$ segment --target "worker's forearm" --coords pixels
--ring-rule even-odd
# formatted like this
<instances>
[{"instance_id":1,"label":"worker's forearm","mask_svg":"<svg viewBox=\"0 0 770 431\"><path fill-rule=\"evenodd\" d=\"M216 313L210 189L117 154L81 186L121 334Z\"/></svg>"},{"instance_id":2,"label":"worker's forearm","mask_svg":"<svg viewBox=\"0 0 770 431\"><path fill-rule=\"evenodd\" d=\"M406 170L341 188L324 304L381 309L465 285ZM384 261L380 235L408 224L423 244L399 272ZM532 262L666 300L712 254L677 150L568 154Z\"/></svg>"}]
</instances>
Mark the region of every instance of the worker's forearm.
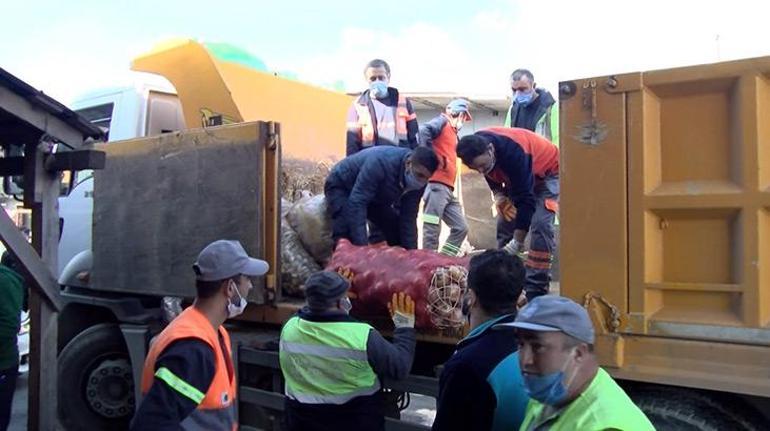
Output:
<instances>
[{"instance_id":1,"label":"worker's forearm","mask_svg":"<svg viewBox=\"0 0 770 431\"><path fill-rule=\"evenodd\" d=\"M382 377L398 380L405 378L411 369L414 356L416 341L415 330L412 328L395 328L392 344L386 340L375 330L371 330L367 345L367 354L369 362L376 374Z\"/></svg>"}]
</instances>

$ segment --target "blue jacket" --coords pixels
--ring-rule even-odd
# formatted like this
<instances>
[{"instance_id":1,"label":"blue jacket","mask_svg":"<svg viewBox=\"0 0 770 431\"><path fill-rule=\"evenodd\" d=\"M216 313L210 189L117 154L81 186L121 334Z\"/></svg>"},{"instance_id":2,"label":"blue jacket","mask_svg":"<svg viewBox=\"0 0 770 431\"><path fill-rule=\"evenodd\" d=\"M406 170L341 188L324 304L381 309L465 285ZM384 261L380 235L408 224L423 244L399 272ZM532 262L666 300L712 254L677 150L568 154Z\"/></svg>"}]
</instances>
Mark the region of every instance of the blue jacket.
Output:
<instances>
[{"instance_id":1,"label":"blue jacket","mask_svg":"<svg viewBox=\"0 0 770 431\"><path fill-rule=\"evenodd\" d=\"M499 323L512 322L515 318L515 314L508 314L488 321L476 328L465 338L458 343L456 351L446 363L440 377L436 417L432 427L433 431L458 430L518 430L524 418L526 407L529 399L525 391L518 361L517 342L515 335L509 330L495 330L491 327Z\"/></svg>"},{"instance_id":2,"label":"blue jacket","mask_svg":"<svg viewBox=\"0 0 770 431\"><path fill-rule=\"evenodd\" d=\"M400 245L407 249L417 249L417 230L416 219L418 214L419 204L424 188L417 190L407 191L405 187L405 162L411 153L410 149L391 146L380 146L370 148L347 157L336 164L327 178L325 188L331 187L349 191L346 209L340 216L345 218L349 228L350 241L355 245L368 245L366 222L368 209L383 206L397 208L399 216Z\"/></svg>"}]
</instances>

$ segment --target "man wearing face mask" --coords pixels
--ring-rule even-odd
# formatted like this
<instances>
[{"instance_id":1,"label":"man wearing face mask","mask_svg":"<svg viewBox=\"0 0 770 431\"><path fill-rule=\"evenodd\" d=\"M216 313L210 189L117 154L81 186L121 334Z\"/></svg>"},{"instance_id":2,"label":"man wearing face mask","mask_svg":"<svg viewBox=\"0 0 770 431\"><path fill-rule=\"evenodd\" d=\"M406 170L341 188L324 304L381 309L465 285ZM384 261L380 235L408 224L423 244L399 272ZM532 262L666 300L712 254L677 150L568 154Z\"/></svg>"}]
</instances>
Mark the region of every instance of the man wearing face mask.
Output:
<instances>
[{"instance_id":1,"label":"man wearing face mask","mask_svg":"<svg viewBox=\"0 0 770 431\"><path fill-rule=\"evenodd\" d=\"M398 380L405 378L411 368L415 350L414 303L411 298L403 293L394 294L389 307L395 328L392 343L385 340L373 327L348 316L352 306L347 294L350 285L346 278L333 271L321 271L310 276L305 283L306 306L285 323L281 332L279 360L286 384L285 418L287 431L344 430L367 431L384 430L384 404L381 391L383 377Z\"/></svg>"},{"instance_id":2,"label":"man wearing face mask","mask_svg":"<svg viewBox=\"0 0 770 431\"><path fill-rule=\"evenodd\" d=\"M416 221L419 208L419 202L426 184L439 165L434 151L422 146L411 150L389 146L381 146L357 153L338 162L327 177L324 189L328 210L332 220L332 236L335 243L341 238L345 238L355 245L366 245L370 242L367 233L367 219L383 233L388 245L399 246L409 249L417 249L417 230Z\"/></svg>"},{"instance_id":3,"label":"man wearing face mask","mask_svg":"<svg viewBox=\"0 0 770 431\"><path fill-rule=\"evenodd\" d=\"M559 143L558 137L559 133L558 105L552 95L547 91L536 87L533 74L528 69L517 69L512 74L510 78L511 89L513 94L513 100L505 119L505 127L511 127L524 128L535 132L549 140L558 147Z\"/></svg>"},{"instance_id":4,"label":"man wearing face mask","mask_svg":"<svg viewBox=\"0 0 770 431\"><path fill-rule=\"evenodd\" d=\"M525 263L527 274L525 290L528 301L549 291L551 260L556 247L553 227L558 206L559 188L559 149L543 137L525 129L492 127L462 138L458 145L457 153L465 165L483 174L494 195L498 213L497 234L498 247L511 254L523 255L526 235L530 233L530 244Z\"/></svg>"},{"instance_id":5,"label":"man wearing face mask","mask_svg":"<svg viewBox=\"0 0 770 431\"><path fill-rule=\"evenodd\" d=\"M353 103L348 111L347 122L347 138L346 155L349 156L367 148L382 145L398 146L412 149L417 146L418 121L410 101L399 93L398 89L388 86L391 77L390 66L384 60L374 59L367 64L364 70L364 75L369 88L360 95Z\"/></svg>"},{"instance_id":6,"label":"man wearing face mask","mask_svg":"<svg viewBox=\"0 0 770 431\"><path fill-rule=\"evenodd\" d=\"M236 430L235 413L236 383L229 334L222 325L226 320L242 313L247 303L246 299L252 287L249 277L265 275L269 268L266 262L249 257L239 241L218 240L204 247L193 266L196 276L196 297L194 303L173 320L153 341L146 359L142 379L142 392L144 396L131 424L131 430L178 430L183 429Z\"/></svg>"},{"instance_id":7,"label":"man wearing face mask","mask_svg":"<svg viewBox=\"0 0 770 431\"><path fill-rule=\"evenodd\" d=\"M543 296L535 299L520 311L514 322L497 325L497 327L515 327L519 345L519 361L526 391L531 398L520 431L596 430L653 431L654 427L646 417L608 373L598 366L598 361L594 352L594 331L592 323L586 310L578 304L567 298L552 296Z\"/></svg>"},{"instance_id":8,"label":"man wearing face mask","mask_svg":"<svg viewBox=\"0 0 770 431\"><path fill-rule=\"evenodd\" d=\"M458 343L456 351L446 363L440 376L436 415L432 431L470 430L487 431L517 430L522 422L528 398L523 389L517 354L517 341L509 332L492 330L494 325L514 321L516 314L517 300L522 291L525 273L522 263L518 258L498 250L489 250L470 259L467 294L463 301L463 312L470 315L470 333Z\"/></svg>"},{"instance_id":9,"label":"man wearing face mask","mask_svg":"<svg viewBox=\"0 0 770 431\"><path fill-rule=\"evenodd\" d=\"M459 131L465 122L472 120L469 110L469 105L467 101L462 99L454 99L447 105L445 112L421 126L419 134L420 144L434 149L439 160L439 167L430 179L423 198L424 202L423 225L423 249L437 251L442 219L450 229L450 234L439 252L451 256L459 255L461 246L468 233L468 229L460 202L454 194L454 188L457 176L457 155L456 150Z\"/></svg>"}]
</instances>

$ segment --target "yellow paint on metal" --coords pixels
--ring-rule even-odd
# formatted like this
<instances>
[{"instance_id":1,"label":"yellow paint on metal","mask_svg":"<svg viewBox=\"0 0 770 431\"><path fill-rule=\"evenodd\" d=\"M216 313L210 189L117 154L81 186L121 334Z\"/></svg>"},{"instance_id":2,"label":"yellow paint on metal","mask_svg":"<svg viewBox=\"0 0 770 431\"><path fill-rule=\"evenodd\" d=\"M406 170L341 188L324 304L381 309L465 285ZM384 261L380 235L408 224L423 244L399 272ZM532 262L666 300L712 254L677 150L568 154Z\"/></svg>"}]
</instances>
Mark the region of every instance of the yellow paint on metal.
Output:
<instances>
[{"instance_id":1,"label":"yellow paint on metal","mask_svg":"<svg viewBox=\"0 0 770 431\"><path fill-rule=\"evenodd\" d=\"M715 64L567 81L560 85L562 180L561 292L579 301L589 290L597 292L620 311L621 323L617 335L602 326L610 316L608 307L589 307L600 331L602 363L616 367L612 373L620 378L770 396L770 385L755 378L770 373L770 214L770 90L770 57ZM622 343L606 337L623 337Z\"/></svg>"},{"instance_id":2,"label":"yellow paint on metal","mask_svg":"<svg viewBox=\"0 0 770 431\"><path fill-rule=\"evenodd\" d=\"M350 96L259 71L241 64L217 58L202 45L192 40L176 40L157 47L150 52L135 59L131 65L134 70L159 74L165 77L175 86L182 104L187 127L205 126L219 122L223 124L257 120L279 122L281 126L283 157L317 161L334 161L344 157L346 132L345 117L352 100Z\"/></svg>"}]
</instances>

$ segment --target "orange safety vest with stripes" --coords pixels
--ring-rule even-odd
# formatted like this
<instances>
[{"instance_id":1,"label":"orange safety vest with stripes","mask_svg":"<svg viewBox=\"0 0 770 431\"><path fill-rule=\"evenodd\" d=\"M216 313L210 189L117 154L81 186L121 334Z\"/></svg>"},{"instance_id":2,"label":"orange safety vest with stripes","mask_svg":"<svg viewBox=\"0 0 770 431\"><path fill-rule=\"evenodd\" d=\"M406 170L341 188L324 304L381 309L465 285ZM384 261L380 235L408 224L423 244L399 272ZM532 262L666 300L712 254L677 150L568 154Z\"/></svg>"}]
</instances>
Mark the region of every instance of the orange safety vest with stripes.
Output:
<instances>
[{"instance_id":1,"label":"orange safety vest with stripes","mask_svg":"<svg viewBox=\"0 0 770 431\"><path fill-rule=\"evenodd\" d=\"M146 395L156 380L161 379L173 389L196 402L198 406L179 426L185 430L237 430L235 415L236 383L234 372L227 372L233 369L230 339L225 327L220 326L216 332L210 322L199 310L192 306L186 309L161 332L151 346L145 362L142 378L142 393ZM155 369L157 358L170 344L178 340L192 338L207 343L214 353L216 360L214 377L205 395L164 368ZM226 355L221 347L219 336L224 340Z\"/></svg>"},{"instance_id":2,"label":"orange safety vest with stripes","mask_svg":"<svg viewBox=\"0 0 770 431\"><path fill-rule=\"evenodd\" d=\"M361 144L364 149L375 145L375 129L373 120L367 103L362 103L363 97L361 97L354 104L358 119L356 126L360 128L362 141ZM399 142L408 140L407 131L407 122L416 119L416 114L408 112L407 105L407 100L403 95L399 94L395 118L396 118L395 125L389 122L381 124L377 124L378 129L383 129L391 127L395 127L396 131L396 137Z\"/></svg>"}]
</instances>

